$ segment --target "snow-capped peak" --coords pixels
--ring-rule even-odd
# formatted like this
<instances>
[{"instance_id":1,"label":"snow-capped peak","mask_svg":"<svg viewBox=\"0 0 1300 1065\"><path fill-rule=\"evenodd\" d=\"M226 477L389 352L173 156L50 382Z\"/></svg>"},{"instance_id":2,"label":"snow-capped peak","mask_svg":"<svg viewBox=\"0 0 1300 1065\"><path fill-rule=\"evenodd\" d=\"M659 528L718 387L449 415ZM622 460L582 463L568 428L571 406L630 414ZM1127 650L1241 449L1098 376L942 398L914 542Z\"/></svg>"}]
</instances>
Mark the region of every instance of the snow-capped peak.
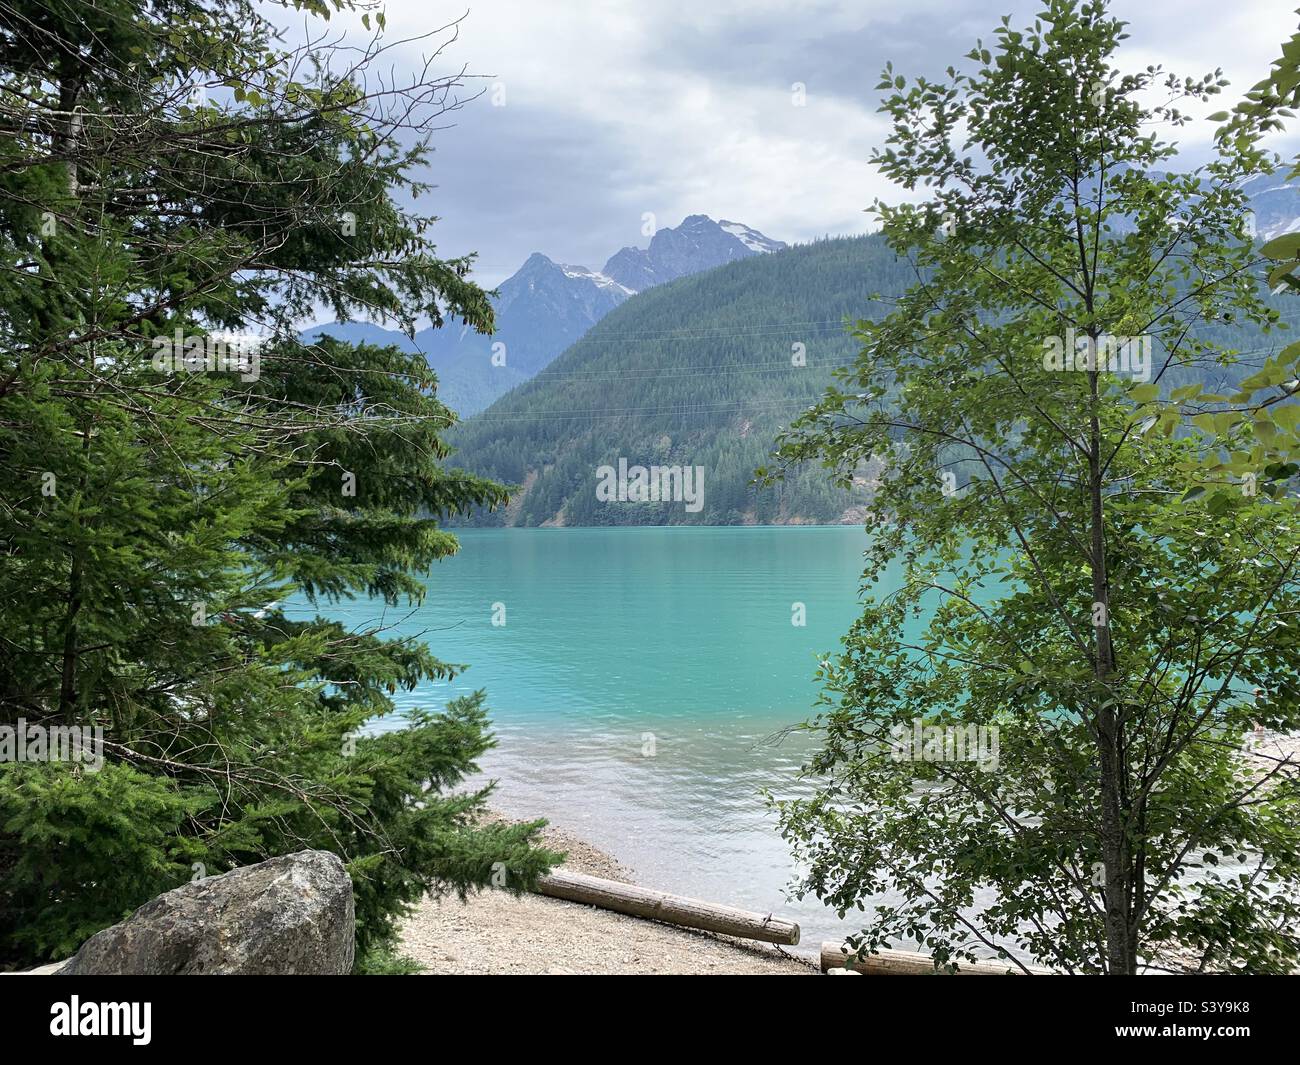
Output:
<instances>
[{"instance_id":1,"label":"snow-capped peak","mask_svg":"<svg viewBox=\"0 0 1300 1065\"><path fill-rule=\"evenodd\" d=\"M785 243L768 237L761 233L743 224L721 219L718 223L719 227L742 242L745 246L753 251L761 253L768 253L786 248Z\"/></svg>"},{"instance_id":2,"label":"snow-capped peak","mask_svg":"<svg viewBox=\"0 0 1300 1065\"><path fill-rule=\"evenodd\" d=\"M616 288L628 295L635 295L635 290L623 285L605 274L580 266L561 264L561 269L566 277L578 279L590 280L598 286L604 288Z\"/></svg>"}]
</instances>

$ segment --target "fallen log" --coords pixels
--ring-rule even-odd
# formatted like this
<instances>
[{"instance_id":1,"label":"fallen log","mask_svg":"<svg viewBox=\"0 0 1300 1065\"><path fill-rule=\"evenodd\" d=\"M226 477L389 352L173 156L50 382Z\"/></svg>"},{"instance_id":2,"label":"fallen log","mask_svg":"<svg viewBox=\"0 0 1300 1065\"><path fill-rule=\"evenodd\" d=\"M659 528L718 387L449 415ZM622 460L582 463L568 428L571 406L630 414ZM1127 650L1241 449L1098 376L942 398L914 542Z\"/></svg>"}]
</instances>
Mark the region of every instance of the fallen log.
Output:
<instances>
[{"instance_id":1,"label":"fallen log","mask_svg":"<svg viewBox=\"0 0 1300 1065\"><path fill-rule=\"evenodd\" d=\"M800 931L797 923L768 914L757 913L566 870L558 869L539 878L536 891L550 897L591 905L629 915L732 936L785 945L796 945L799 941Z\"/></svg>"},{"instance_id":2,"label":"fallen log","mask_svg":"<svg viewBox=\"0 0 1300 1065\"><path fill-rule=\"evenodd\" d=\"M945 970L936 970L931 956L919 952L883 949L860 960L856 959L850 947L834 942L822 942L819 964L823 973L835 968L845 968L867 975L916 975L945 974ZM982 961L976 963L958 962L956 972L950 975L1024 975L1023 969L1008 961ZM1029 966L1032 975L1051 975L1048 970Z\"/></svg>"}]
</instances>

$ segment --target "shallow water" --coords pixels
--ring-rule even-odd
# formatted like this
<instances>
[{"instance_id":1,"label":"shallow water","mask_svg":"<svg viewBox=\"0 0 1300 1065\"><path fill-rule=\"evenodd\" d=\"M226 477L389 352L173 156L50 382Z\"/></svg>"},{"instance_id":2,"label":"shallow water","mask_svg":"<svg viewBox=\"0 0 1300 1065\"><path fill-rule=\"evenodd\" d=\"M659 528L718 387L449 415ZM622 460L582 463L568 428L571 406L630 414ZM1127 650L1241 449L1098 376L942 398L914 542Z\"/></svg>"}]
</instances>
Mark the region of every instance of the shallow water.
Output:
<instances>
[{"instance_id":1,"label":"shallow water","mask_svg":"<svg viewBox=\"0 0 1300 1065\"><path fill-rule=\"evenodd\" d=\"M818 654L833 652L858 611L858 583L866 534L860 527L673 528L466 530L460 554L437 565L428 577L429 596L420 608L383 611L376 603L350 603L327 612L358 628L382 620L402 633L423 633L437 656L471 666L457 680L401 696L401 705L441 706L453 695L484 687L500 746L483 760L484 773L500 781L493 805L512 815L549 817L630 864L643 884L745 907L797 916L806 950L846 930L832 913L814 900L788 902L785 890L795 870L760 795L765 788L785 797L801 789L796 777L811 738L776 734L810 716L816 695L813 679Z\"/></svg>"}]
</instances>

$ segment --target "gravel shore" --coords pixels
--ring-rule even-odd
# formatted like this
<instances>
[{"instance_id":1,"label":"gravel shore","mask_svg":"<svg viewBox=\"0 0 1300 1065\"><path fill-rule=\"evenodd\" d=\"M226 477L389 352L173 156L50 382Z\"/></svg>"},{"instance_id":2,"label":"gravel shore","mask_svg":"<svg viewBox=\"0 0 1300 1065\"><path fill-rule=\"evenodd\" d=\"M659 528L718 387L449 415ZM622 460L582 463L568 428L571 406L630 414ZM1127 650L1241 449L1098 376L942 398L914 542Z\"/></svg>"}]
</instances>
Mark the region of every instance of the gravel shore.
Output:
<instances>
[{"instance_id":1,"label":"gravel shore","mask_svg":"<svg viewBox=\"0 0 1300 1065\"><path fill-rule=\"evenodd\" d=\"M513 896L503 891L489 890L467 899L426 900L402 926L400 952L418 961L430 974L610 974L699 974L810 975L818 972L814 964L775 947L689 930L538 895ZM547 847L568 853L563 867L582 873L635 883L634 875L611 856L554 826L549 826L541 833Z\"/></svg>"},{"instance_id":2,"label":"gravel shore","mask_svg":"<svg viewBox=\"0 0 1300 1065\"><path fill-rule=\"evenodd\" d=\"M1281 733L1268 730L1261 730L1256 734L1248 734L1243 741L1243 756L1260 775L1271 772L1280 777L1284 774L1293 778L1300 767L1300 734Z\"/></svg>"},{"instance_id":3,"label":"gravel shore","mask_svg":"<svg viewBox=\"0 0 1300 1065\"><path fill-rule=\"evenodd\" d=\"M425 901L402 926L400 952L416 960L431 974L710 974L809 975L818 972L814 963L780 948L675 927L538 895L512 896L503 891L488 890L466 900ZM541 832L546 846L567 853L565 869L636 884L636 875L610 855L553 825ZM1300 737L1264 731L1243 744L1243 758L1262 775L1287 758L1300 763ZM1288 764L1282 772L1295 772Z\"/></svg>"}]
</instances>

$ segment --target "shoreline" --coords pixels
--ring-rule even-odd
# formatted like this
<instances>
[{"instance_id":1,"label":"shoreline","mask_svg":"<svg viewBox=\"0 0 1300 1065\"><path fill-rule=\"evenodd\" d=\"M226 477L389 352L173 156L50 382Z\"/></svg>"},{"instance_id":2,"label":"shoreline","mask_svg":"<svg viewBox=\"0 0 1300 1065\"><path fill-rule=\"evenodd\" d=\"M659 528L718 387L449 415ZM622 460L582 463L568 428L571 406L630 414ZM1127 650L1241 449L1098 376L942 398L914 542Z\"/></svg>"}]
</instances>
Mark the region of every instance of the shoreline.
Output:
<instances>
[{"instance_id":1,"label":"shoreline","mask_svg":"<svg viewBox=\"0 0 1300 1065\"><path fill-rule=\"evenodd\" d=\"M426 898L401 925L398 952L420 963L426 975L614 975L677 974L818 975L817 963L780 947L698 931L530 893L516 896L501 890L485 889L462 902L453 895L441 900ZM543 845L567 853L563 869L636 884L635 873L612 856L559 826L549 825L540 832ZM490 810L489 820L515 820Z\"/></svg>"},{"instance_id":2,"label":"shoreline","mask_svg":"<svg viewBox=\"0 0 1300 1065\"><path fill-rule=\"evenodd\" d=\"M439 900L427 898L401 923L398 951L420 964L425 974L536 975L739 974L762 975L818 975L818 961L796 950L685 928L531 893L515 896L503 890L486 889L462 902L454 896ZM562 826L551 823L541 830L540 842L567 855L561 868L636 885L638 876L625 863ZM1261 774L1282 761L1300 762L1300 736L1266 731L1245 738L1239 755ZM1158 969L1161 962L1187 963L1189 958L1175 947L1150 960ZM524 821L490 809L485 816L490 821Z\"/></svg>"}]
</instances>

